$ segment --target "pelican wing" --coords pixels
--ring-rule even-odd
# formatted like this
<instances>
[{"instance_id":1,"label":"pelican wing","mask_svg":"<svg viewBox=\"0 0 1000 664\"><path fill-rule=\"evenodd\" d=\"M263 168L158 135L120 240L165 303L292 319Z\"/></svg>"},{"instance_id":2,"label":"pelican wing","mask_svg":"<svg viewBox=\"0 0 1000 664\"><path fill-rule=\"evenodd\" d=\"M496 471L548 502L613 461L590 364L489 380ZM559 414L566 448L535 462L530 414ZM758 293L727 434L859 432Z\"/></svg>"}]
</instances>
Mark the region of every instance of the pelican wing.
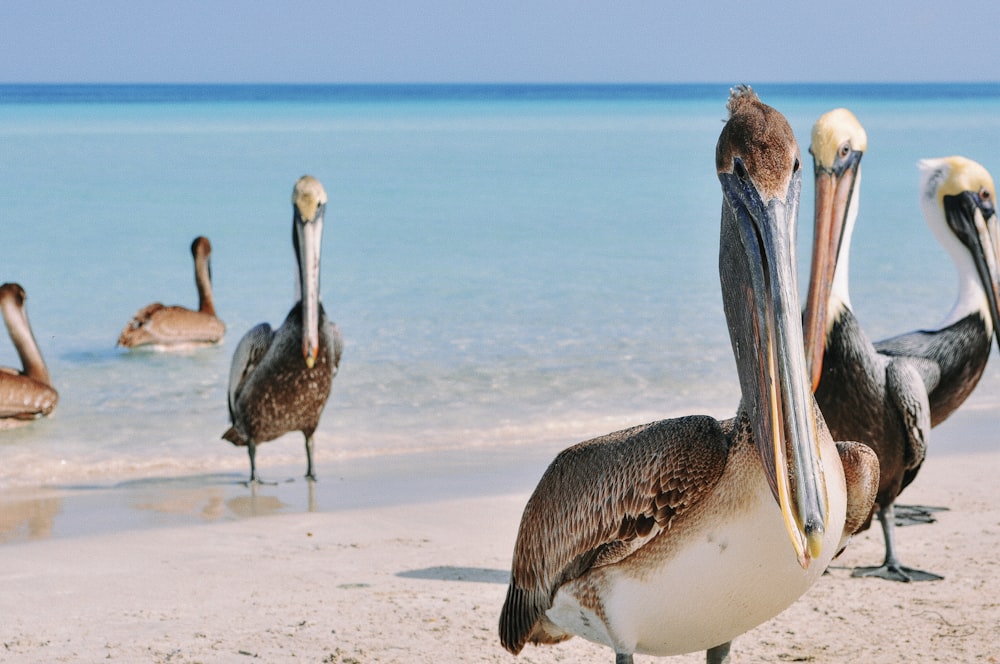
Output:
<instances>
[{"instance_id":1,"label":"pelican wing","mask_svg":"<svg viewBox=\"0 0 1000 664\"><path fill-rule=\"evenodd\" d=\"M156 314L153 319L156 334L164 343L200 341L215 341L221 338L224 332L224 324L212 315L177 307L165 307Z\"/></svg>"},{"instance_id":2,"label":"pelican wing","mask_svg":"<svg viewBox=\"0 0 1000 664\"><path fill-rule=\"evenodd\" d=\"M213 315L192 310L179 306L165 306L159 303L154 303L139 311L122 331L118 342L120 346L130 347L148 344L161 344L165 345L204 342L215 342L221 339L225 330L225 325Z\"/></svg>"},{"instance_id":3,"label":"pelican wing","mask_svg":"<svg viewBox=\"0 0 1000 664\"><path fill-rule=\"evenodd\" d=\"M860 442L844 441L836 444L844 471L847 491L847 508L843 533L835 558L842 553L852 535L861 530L870 519L878 491L880 475L880 467L877 455L871 447Z\"/></svg>"},{"instance_id":4,"label":"pelican wing","mask_svg":"<svg viewBox=\"0 0 1000 664\"><path fill-rule=\"evenodd\" d=\"M914 362L907 358L895 358L886 366L886 394L890 405L901 417L906 438L904 453L904 467L909 470L919 467L923 462L926 452L927 442L931 429L931 413L927 389L918 362Z\"/></svg>"},{"instance_id":5,"label":"pelican wing","mask_svg":"<svg viewBox=\"0 0 1000 664\"><path fill-rule=\"evenodd\" d=\"M940 342L933 333L921 330L907 333L879 341L873 344L879 354L892 358L906 358L917 371L923 383L928 394L934 391L940 381L941 373L940 365L933 358L935 354L935 344Z\"/></svg>"},{"instance_id":6,"label":"pelican wing","mask_svg":"<svg viewBox=\"0 0 1000 664\"><path fill-rule=\"evenodd\" d=\"M262 323L250 329L241 339L234 353L232 361L229 382L228 401L231 420L235 425L236 421L234 411L236 402L245 384L270 347L274 336L274 332L268 323Z\"/></svg>"},{"instance_id":7,"label":"pelican wing","mask_svg":"<svg viewBox=\"0 0 1000 664\"><path fill-rule=\"evenodd\" d=\"M333 358L332 367L332 374L331 379L337 374L341 357L343 350L343 337L337 324L333 322L327 322L326 327L326 333L329 340Z\"/></svg>"},{"instance_id":8,"label":"pelican wing","mask_svg":"<svg viewBox=\"0 0 1000 664\"><path fill-rule=\"evenodd\" d=\"M9 368L0 367L0 419L10 418L23 419L33 419L50 414L58 402L58 394L53 388Z\"/></svg>"},{"instance_id":9,"label":"pelican wing","mask_svg":"<svg viewBox=\"0 0 1000 664\"><path fill-rule=\"evenodd\" d=\"M510 584L500 620L500 637L505 648L517 654L528 640L560 586L594 567L618 562L670 527L714 488L724 469L730 443L721 424L711 417L693 416L644 425L581 443L560 453L546 471L525 507L515 547Z\"/></svg>"},{"instance_id":10,"label":"pelican wing","mask_svg":"<svg viewBox=\"0 0 1000 664\"><path fill-rule=\"evenodd\" d=\"M150 336L147 329L150 324L155 313L165 308L163 304L158 302L154 302L139 310L125 326L122 331L118 340L118 345L126 347L131 347L150 342L149 341Z\"/></svg>"}]
</instances>

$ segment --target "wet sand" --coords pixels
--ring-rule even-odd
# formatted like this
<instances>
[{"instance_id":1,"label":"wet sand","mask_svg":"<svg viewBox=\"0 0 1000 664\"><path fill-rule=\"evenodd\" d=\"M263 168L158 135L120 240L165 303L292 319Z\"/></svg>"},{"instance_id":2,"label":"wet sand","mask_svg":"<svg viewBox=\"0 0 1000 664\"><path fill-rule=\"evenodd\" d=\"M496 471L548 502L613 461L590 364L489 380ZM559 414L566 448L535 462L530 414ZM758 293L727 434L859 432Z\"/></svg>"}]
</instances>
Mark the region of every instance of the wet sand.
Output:
<instances>
[{"instance_id":1,"label":"wet sand","mask_svg":"<svg viewBox=\"0 0 1000 664\"><path fill-rule=\"evenodd\" d=\"M395 457L327 464L314 487L297 477L302 469L264 469L264 477L283 481L252 491L241 484L242 474L133 480L104 485L68 486L4 493L0 498L0 661L71 662L104 660L166 662L308 661L313 662L611 662L612 651L577 638L556 646L527 647L517 660L501 649L496 636L497 617L505 592L513 541L525 500L555 450L521 450L460 452L439 458ZM733 663L793 661L810 662L1000 662L997 626L1000 622L1000 452L978 451L996 441L995 415L962 412L936 430L929 460L900 502L945 506L936 523L897 529L902 562L946 576L942 582L904 584L850 577L849 567L881 562L881 532L870 530L857 537L827 575L786 612L735 641ZM703 653L665 659L637 656L635 661L703 662Z\"/></svg>"}]
</instances>

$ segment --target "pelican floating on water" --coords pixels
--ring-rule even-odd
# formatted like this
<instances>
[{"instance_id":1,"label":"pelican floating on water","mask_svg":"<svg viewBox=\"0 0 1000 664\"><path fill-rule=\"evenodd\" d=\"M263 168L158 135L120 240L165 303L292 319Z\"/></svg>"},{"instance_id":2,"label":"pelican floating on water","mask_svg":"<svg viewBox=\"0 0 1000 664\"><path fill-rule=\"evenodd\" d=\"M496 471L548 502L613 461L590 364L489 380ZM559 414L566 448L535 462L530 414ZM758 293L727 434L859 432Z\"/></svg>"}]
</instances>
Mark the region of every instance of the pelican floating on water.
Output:
<instances>
[{"instance_id":1,"label":"pelican floating on water","mask_svg":"<svg viewBox=\"0 0 1000 664\"><path fill-rule=\"evenodd\" d=\"M516 655L526 643L554 643L576 635L614 648L617 664L633 662L632 654L671 655L706 649L708 662L726 662L731 639L780 613L807 590L870 512L878 479L877 459L868 447L855 443L833 443L808 387L795 274L794 239L801 179L798 145L783 115L760 102L750 87L735 88L727 104L730 116L717 144L716 162L723 193L720 268L724 305L743 394L736 417L721 422L704 415L659 421L597 438L563 450L549 466L525 507L514 550L511 579L498 626L502 645Z\"/></svg>"},{"instance_id":2,"label":"pelican floating on water","mask_svg":"<svg viewBox=\"0 0 1000 664\"><path fill-rule=\"evenodd\" d=\"M221 436L236 445L247 445L251 469L250 482L258 482L255 458L257 445L292 431L304 433L307 457L307 478L314 481L313 454L313 436L331 389L332 381L338 369L343 343L339 328L326 317L319 295L322 226L327 202L325 190L317 179L307 175L298 180L293 191L293 244L298 265L298 300L279 329L273 331L268 323L260 323L245 334L234 352L229 380L228 403L232 426Z\"/></svg>"},{"instance_id":3,"label":"pelican floating on water","mask_svg":"<svg viewBox=\"0 0 1000 664\"><path fill-rule=\"evenodd\" d=\"M58 403L58 393L54 388L49 374L32 332L25 309L26 293L20 285L15 283L5 283L0 288L0 307L8 332L22 363L23 371L0 366L0 428L13 428L50 414Z\"/></svg>"},{"instance_id":4,"label":"pelican floating on water","mask_svg":"<svg viewBox=\"0 0 1000 664\"><path fill-rule=\"evenodd\" d=\"M123 330L118 340L118 345L130 348L142 346L152 346L162 349L174 349L219 343L225 333L225 324L216 317L212 292L210 264L211 245L207 237L199 236L193 242L191 246L195 269L195 280L199 297L199 309L195 311L179 306L167 306L157 302L148 305L135 314Z\"/></svg>"},{"instance_id":5,"label":"pelican floating on water","mask_svg":"<svg viewBox=\"0 0 1000 664\"><path fill-rule=\"evenodd\" d=\"M885 558L882 566L855 569L854 576L875 576L898 581L936 580L940 576L901 565L896 554L894 539L894 504L898 495L915 477L925 457L931 427L946 419L969 395L983 372L998 320L998 241L993 182L985 168L961 157L921 161L921 200L926 221L954 260L959 273L960 294L951 312L938 329L911 332L872 345L852 312L848 288L848 264L850 241L858 211L858 193L861 177L860 161L868 143L864 129L849 110L839 108L822 116L813 127L811 151L814 157L816 186L815 228L812 269L804 326L815 395L833 436L861 441L874 449L880 461L881 477L876 503L885 543Z\"/></svg>"}]
</instances>

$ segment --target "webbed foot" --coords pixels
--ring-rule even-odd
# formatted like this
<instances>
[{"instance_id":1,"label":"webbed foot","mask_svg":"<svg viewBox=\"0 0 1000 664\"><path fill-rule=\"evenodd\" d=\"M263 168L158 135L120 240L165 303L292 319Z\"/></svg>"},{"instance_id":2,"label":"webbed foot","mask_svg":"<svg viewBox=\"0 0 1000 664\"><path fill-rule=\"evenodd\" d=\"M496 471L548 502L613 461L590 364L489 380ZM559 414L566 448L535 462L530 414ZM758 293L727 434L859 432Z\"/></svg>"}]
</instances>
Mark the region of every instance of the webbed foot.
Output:
<instances>
[{"instance_id":1,"label":"webbed foot","mask_svg":"<svg viewBox=\"0 0 1000 664\"><path fill-rule=\"evenodd\" d=\"M248 488L259 486L275 486L279 483L275 481L266 481L262 480L258 477L254 476L242 484Z\"/></svg>"},{"instance_id":2,"label":"webbed foot","mask_svg":"<svg viewBox=\"0 0 1000 664\"><path fill-rule=\"evenodd\" d=\"M884 564L877 567L857 567L852 572L852 577L862 578L869 577L873 577L882 578L887 580L907 583L909 582L942 580L944 577L928 572L896 564Z\"/></svg>"}]
</instances>

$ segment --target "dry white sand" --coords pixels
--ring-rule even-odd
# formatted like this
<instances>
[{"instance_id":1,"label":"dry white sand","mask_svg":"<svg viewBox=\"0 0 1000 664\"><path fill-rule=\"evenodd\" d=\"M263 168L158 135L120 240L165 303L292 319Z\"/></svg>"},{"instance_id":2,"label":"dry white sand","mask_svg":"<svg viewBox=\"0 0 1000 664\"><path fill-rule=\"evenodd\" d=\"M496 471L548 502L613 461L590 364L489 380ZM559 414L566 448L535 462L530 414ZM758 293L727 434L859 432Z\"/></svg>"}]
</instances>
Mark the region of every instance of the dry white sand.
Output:
<instances>
[{"instance_id":1,"label":"dry white sand","mask_svg":"<svg viewBox=\"0 0 1000 664\"><path fill-rule=\"evenodd\" d=\"M365 662L613 662L612 651L577 638L556 646L529 647L516 659L501 649L496 634L516 528L532 482L515 482L517 493L502 495L461 495L433 501L405 495L378 507L281 513L281 494L253 496L240 485L178 493L162 490L155 510L135 499L129 509L147 514L188 514L180 525L108 528L96 535L59 533L58 519L92 518L102 505L114 511L126 489L84 496L39 496L0 503L7 543L0 545L0 662L246 662L250 661ZM882 543L878 529L857 536L835 568L784 614L737 639L733 649L733 662L1000 662L1000 504L997 487L1000 453L933 454L901 502L948 506L935 524L897 529L902 562L945 575L943 582L903 584L849 577L848 566L881 563ZM636 661L703 662L703 653L662 660L637 655ZM228 520L213 517L238 508L259 516ZM997 439L994 431L971 432ZM333 480L331 491L345 488Z\"/></svg>"}]
</instances>

